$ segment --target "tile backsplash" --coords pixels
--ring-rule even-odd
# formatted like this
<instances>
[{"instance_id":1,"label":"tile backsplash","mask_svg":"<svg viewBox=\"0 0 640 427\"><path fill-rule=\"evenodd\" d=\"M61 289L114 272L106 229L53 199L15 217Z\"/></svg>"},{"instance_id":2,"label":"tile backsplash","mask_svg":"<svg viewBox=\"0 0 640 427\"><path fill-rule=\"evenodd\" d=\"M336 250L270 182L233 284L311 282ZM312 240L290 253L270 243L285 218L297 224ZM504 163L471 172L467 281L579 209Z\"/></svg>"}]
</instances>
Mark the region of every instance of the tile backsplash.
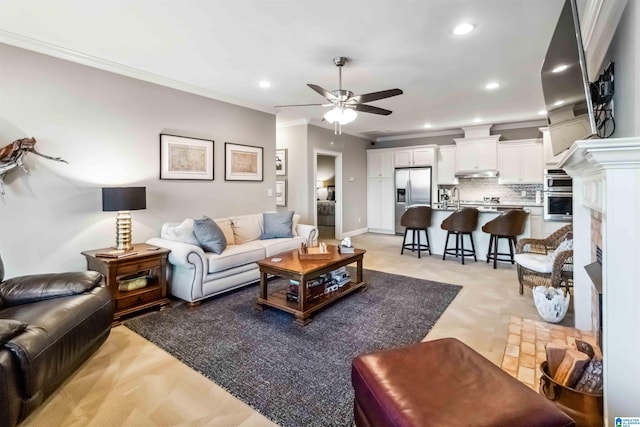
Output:
<instances>
[{"instance_id":1,"label":"tile backsplash","mask_svg":"<svg viewBox=\"0 0 640 427\"><path fill-rule=\"evenodd\" d=\"M460 191L460 199L466 201L482 201L484 197L499 197L501 203L510 202L520 202L535 203L535 197L536 191L542 192L543 188L543 184L498 184L498 178L460 178L457 186ZM452 189L454 185L440 185L439 188ZM526 196L522 197L522 191L526 191Z\"/></svg>"}]
</instances>

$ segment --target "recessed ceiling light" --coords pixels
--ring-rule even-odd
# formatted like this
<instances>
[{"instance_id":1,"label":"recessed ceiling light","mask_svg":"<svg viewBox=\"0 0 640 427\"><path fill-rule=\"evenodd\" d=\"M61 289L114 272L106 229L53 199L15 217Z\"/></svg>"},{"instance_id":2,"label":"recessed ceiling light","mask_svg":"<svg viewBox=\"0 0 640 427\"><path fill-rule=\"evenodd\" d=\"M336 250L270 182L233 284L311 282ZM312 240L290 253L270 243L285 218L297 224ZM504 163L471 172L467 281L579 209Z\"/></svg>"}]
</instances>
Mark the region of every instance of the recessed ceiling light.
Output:
<instances>
[{"instance_id":1,"label":"recessed ceiling light","mask_svg":"<svg viewBox=\"0 0 640 427\"><path fill-rule=\"evenodd\" d=\"M539 112L538 110L538 115L547 115L547 111L545 110L540 110Z\"/></svg>"},{"instance_id":2,"label":"recessed ceiling light","mask_svg":"<svg viewBox=\"0 0 640 427\"><path fill-rule=\"evenodd\" d=\"M478 123L482 122L482 119L480 118L474 118L473 121L474 123Z\"/></svg>"},{"instance_id":3,"label":"recessed ceiling light","mask_svg":"<svg viewBox=\"0 0 640 427\"><path fill-rule=\"evenodd\" d=\"M271 87L271 83L267 81L261 81L259 84L260 87L263 88L269 88Z\"/></svg>"},{"instance_id":4,"label":"recessed ceiling light","mask_svg":"<svg viewBox=\"0 0 640 427\"><path fill-rule=\"evenodd\" d=\"M500 84L496 82L490 82L485 85L485 89L492 90L492 89L496 89L501 86L500 85Z\"/></svg>"},{"instance_id":5,"label":"recessed ceiling light","mask_svg":"<svg viewBox=\"0 0 640 427\"><path fill-rule=\"evenodd\" d=\"M554 104L554 106L559 106L563 104L565 102L562 100L558 100L560 101L556 101Z\"/></svg>"},{"instance_id":6,"label":"recessed ceiling light","mask_svg":"<svg viewBox=\"0 0 640 427\"><path fill-rule=\"evenodd\" d=\"M474 26L468 23L464 23L457 26L453 29L453 33L457 35L461 35L466 34L474 30Z\"/></svg>"},{"instance_id":7,"label":"recessed ceiling light","mask_svg":"<svg viewBox=\"0 0 640 427\"><path fill-rule=\"evenodd\" d=\"M553 69L552 70L553 73L558 73L563 71L567 69L568 67L568 65L563 64L558 66Z\"/></svg>"},{"instance_id":8,"label":"recessed ceiling light","mask_svg":"<svg viewBox=\"0 0 640 427\"><path fill-rule=\"evenodd\" d=\"M424 125L424 128L432 128L432 125L428 123Z\"/></svg>"}]
</instances>

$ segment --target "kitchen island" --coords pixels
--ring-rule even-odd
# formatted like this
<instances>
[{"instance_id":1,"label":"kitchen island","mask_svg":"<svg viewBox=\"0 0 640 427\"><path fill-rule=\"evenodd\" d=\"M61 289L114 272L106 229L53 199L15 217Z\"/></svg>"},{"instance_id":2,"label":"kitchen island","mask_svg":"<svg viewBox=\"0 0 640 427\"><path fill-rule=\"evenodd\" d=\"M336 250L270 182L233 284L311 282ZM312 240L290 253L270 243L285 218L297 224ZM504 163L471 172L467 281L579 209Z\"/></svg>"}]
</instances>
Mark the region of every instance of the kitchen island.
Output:
<instances>
[{"instance_id":1,"label":"kitchen island","mask_svg":"<svg viewBox=\"0 0 640 427\"><path fill-rule=\"evenodd\" d=\"M478 226L472 234L474 242L476 254L478 261L485 261L491 235L482 231L482 226L504 212L493 209L496 205L461 204L460 207L474 207L479 209ZM456 206L446 208L438 207L432 209L432 224L429 230L429 237L431 245L431 251L433 255L442 255L445 245L447 232L440 227L443 220L456 210ZM527 238L531 236L531 222L528 216L523 234L517 236L518 240L522 238ZM509 253L509 248L507 240L503 239L499 239L498 251L502 253ZM464 237L464 247L470 249L471 247L468 237ZM450 246L455 246L455 237L450 237ZM407 236L407 243L412 242L412 236L410 232ZM421 242L426 242L423 230L420 237ZM456 257L448 255L445 259L452 260ZM511 205L501 205L501 208L507 208L512 207ZM523 207L526 212L530 212L530 209ZM512 205L514 209L522 205ZM469 257L465 256L467 263Z\"/></svg>"}]
</instances>

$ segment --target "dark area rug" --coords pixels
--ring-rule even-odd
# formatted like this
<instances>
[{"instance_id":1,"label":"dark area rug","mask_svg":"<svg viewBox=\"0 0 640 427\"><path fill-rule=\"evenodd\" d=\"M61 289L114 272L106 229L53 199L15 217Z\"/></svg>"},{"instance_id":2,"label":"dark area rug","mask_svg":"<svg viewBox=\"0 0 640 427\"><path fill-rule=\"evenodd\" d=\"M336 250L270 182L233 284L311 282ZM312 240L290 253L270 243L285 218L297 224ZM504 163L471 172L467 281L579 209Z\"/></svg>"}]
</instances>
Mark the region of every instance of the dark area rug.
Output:
<instances>
[{"instance_id":1,"label":"dark area rug","mask_svg":"<svg viewBox=\"0 0 640 427\"><path fill-rule=\"evenodd\" d=\"M367 290L350 294L316 313L311 323L304 327L293 324L293 315L274 309L260 311L255 308L258 291L257 284L207 300L194 309L181 304L166 310L127 321L125 325L210 379L281 426L351 426L353 422L353 392L350 380L351 361L357 355L382 349L391 348L422 341L462 287L369 270L364 270L364 276L369 285ZM269 287L286 286L284 279L271 281Z\"/></svg>"}]
</instances>

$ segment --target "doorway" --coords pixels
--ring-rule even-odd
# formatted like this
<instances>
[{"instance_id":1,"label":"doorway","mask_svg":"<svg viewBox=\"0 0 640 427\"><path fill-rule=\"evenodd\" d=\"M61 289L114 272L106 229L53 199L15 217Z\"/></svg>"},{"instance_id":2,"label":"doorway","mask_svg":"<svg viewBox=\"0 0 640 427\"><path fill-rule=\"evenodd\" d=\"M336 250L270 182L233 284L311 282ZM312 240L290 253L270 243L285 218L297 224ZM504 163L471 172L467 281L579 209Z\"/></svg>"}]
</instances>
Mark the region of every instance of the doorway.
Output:
<instances>
[{"instance_id":1,"label":"doorway","mask_svg":"<svg viewBox=\"0 0 640 427\"><path fill-rule=\"evenodd\" d=\"M316 149L314 151L314 179L315 187L314 208L313 208L315 224L318 229L320 239L341 239L342 229L342 153Z\"/></svg>"}]
</instances>

